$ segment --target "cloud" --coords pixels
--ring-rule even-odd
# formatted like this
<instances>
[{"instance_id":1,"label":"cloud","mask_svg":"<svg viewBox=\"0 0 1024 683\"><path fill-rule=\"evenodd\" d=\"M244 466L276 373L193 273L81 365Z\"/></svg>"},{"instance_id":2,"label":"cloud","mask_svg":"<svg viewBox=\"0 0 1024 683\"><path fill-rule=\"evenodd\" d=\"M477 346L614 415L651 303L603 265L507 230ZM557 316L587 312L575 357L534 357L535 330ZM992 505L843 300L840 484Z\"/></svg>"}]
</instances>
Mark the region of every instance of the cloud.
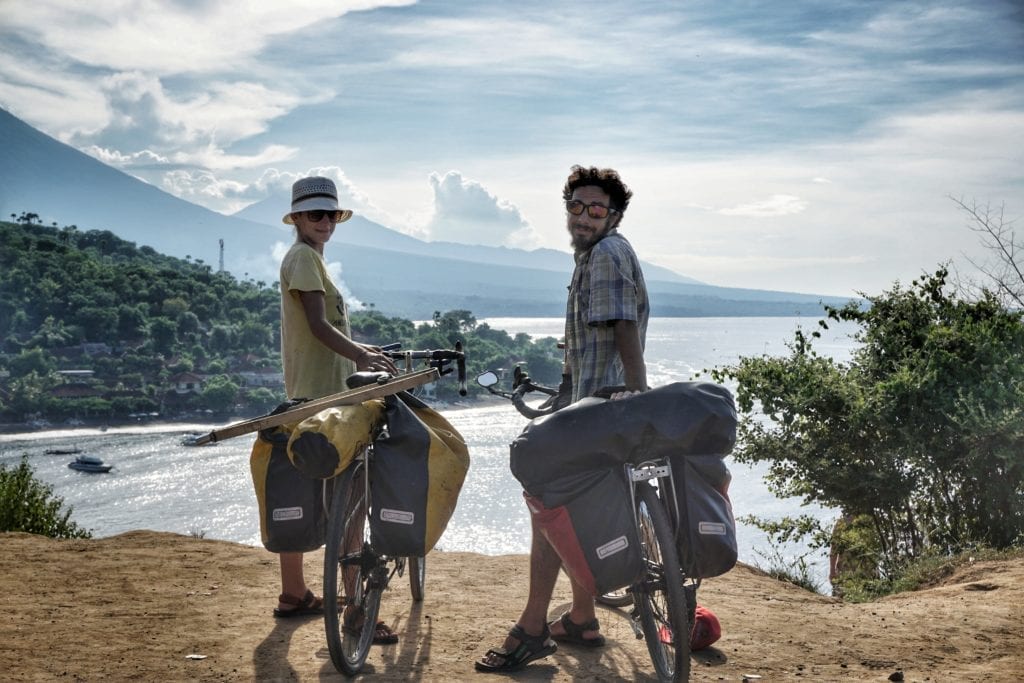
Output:
<instances>
[{"instance_id":1,"label":"cloud","mask_svg":"<svg viewBox=\"0 0 1024 683\"><path fill-rule=\"evenodd\" d=\"M6 10L4 24L14 31L29 35L44 48L81 64L117 71L139 70L158 75L190 73L216 73L241 66L261 52L274 37L288 34L307 28L315 29L350 12L408 5L413 0L351 0L326 3L315 0L285 0L261 3L244 0L222 0L217 2L171 1L155 3L144 0L105 0L102 4L82 3L71 0L35 0Z\"/></svg>"},{"instance_id":2,"label":"cloud","mask_svg":"<svg viewBox=\"0 0 1024 683\"><path fill-rule=\"evenodd\" d=\"M331 280L338 289L349 308L352 311L365 310L366 304L354 296L348 288L343 278L343 268L341 263L337 261L329 261L325 263L328 274ZM291 247L293 243L275 242L271 249L271 255L275 264L280 264Z\"/></svg>"},{"instance_id":3,"label":"cloud","mask_svg":"<svg viewBox=\"0 0 1024 683\"><path fill-rule=\"evenodd\" d=\"M171 165L171 161L169 158L148 150L126 154L119 151L94 145L84 147L81 151L93 157L107 165L123 169L138 167L148 168Z\"/></svg>"},{"instance_id":4,"label":"cloud","mask_svg":"<svg viewBox=\"0 0 1024 683\"><path fill-rule=\"evenodd\" d=\"M461 173L453 170L442 176L432 172L428 178L434 194L434 213L425 227L426 232L433 241L449 241L490 246L503 246L523 248L534 248L540 242L533 229L515 205L492 194L480 183L463 177Z\"/></svg>"},{"instance_id":5,"label":"cloud","mask_svg":"<svg viewBox=\"0 0 1024 683\"><path fill-rule=\"evenodd\" d=\"M717 213L728 216L767 217L790 215L802 213L807 208L807 202L794 195L776 194L765 200L740 205L730 208L717 209Z\"/></svg>"}]
</instances>

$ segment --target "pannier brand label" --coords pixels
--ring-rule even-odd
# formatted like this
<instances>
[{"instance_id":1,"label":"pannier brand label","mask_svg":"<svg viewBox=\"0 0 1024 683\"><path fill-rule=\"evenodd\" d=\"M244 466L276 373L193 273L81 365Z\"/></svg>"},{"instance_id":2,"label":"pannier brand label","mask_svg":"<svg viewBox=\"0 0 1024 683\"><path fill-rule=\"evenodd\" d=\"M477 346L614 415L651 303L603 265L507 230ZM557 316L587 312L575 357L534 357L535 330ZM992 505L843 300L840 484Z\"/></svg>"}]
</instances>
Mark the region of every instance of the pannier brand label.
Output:
<instances>
[{"instance_id":1,"label":"pannier brand label","mask_svg":"<svg viewBox=\"0 0 1024 683\"><path fill-rule=\"evenodd\" d=\"M415 520L414 512L383 508L380 511L380 517L381 521L408 525L412 525Z\"/></svg>"},{"instance_id":2,"label":"pannier brand label","mask_svg":"<svg viewBox=\"0 0 1024 683\"><path fill-rule=\"evenodd\" d=\"M303 511L302 507L289 507L285 508L275 508L272 512L272 517L273 521L285 521L298 520L303 518Z\"/></svg>"},{"instance_id":3,"label":"pannier brand label","mask_svg":"<svg viewBox=\"0 0 1024 683\"><path fill-rule=\"evenodd\" d=\"M726 525L722 523L704 522L700 522L698 528L699 533L702 535L726 535L727 533Z\"/></svg>"},{"instance_id":4,"label":"pannier brand label","mask_svg":"<svg viewBox=\"0 0 1024 683\"><path fill-rule=\"evenodd\" d=\"M598 559L605 559L610 556L623 551L627 549L629 545L627 538L625 536L621 536L595 549Z\"/></svg>"}]
</instances>

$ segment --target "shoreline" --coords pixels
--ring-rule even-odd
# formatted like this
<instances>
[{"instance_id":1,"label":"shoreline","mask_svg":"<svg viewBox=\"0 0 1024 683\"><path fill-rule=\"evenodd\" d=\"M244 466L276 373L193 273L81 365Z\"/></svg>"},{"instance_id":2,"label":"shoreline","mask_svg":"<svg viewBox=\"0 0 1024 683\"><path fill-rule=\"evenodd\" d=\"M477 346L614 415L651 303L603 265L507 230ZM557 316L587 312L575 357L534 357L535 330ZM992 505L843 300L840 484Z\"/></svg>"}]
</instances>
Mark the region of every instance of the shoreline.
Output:
<instances>
[{"instance_id":1,"label":"shoreline","mask_svg":"<svg viewBox=\"0 0 1024 683\"><path fill-rule=\"evenodd\" d=\"M33 428L29 422L0 423L0 444L8 441L35 440L47 438L63 438L84 435L92 436L106 433L117 434L131 433L140 430L148 432L195 432L201 434L260 416L241 416L225 421L205 421L193 417L173 418L97 420L81 425L72 425L55 423L39 428ZM462 398L452 403L441 401L427 402L430 406L440 413L486 407L506 403L507 399L489 394L484 394L471 397Z\"/></svg>"}]
</instances>

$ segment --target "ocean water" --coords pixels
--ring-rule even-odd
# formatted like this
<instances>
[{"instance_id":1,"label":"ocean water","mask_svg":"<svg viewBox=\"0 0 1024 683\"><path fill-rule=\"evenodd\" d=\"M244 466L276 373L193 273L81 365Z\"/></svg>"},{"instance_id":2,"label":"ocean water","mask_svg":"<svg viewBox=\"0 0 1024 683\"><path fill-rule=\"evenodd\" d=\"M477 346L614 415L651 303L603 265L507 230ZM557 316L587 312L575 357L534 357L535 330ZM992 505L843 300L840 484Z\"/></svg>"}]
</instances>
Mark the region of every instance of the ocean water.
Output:
<instances>
[{"instance_id":1,"label":"ocean water","mask_svg":"<svg viewBox=\"0 0 1024 683\"><path fill-rule=\"evenodd\" d=\"M12 467L26 453L36 474L73 508L72 520L101 537L136 529L191 533L253 545L260 545L257 506L247 462L254 437L250 434L198 449L181 445L183 435L207 431L223 425L178 424L111 428L104 432L83 428L0 435L0 462ZM530 524L519 486L508 469L509 444L528 422L510 404L489 402L485 405L440 410L466 438L472 462L453 518L438 545L439 549L496 555L529 552ZM816 330L816 318L657 318L650 321L646 355L651 386L691 379L703 370L736 362L741 356L784 355L796 328ZM733 478L730 494L736 516L751 514L774 519L788 515L811 514L828 521L836 516L835 511L800 504L799 500L775 498L761 479L766 468L741 465L728 459ZM561 318L495 318L482 321L513 334L523 331L534 336L562 336ZM739 524L740 561L767 566L771 549L759 529ZM852 326L832 326L815 345L820 353L845 361L854 347ZM86 474L66 467L73 455L47 454L48 450L76 448L115 465L109 474ZM823 556L811 559L815 575L823 585L828 562ZM791 557L807 549L792 546L785 555Z\"/></svg>"}]
</instances>

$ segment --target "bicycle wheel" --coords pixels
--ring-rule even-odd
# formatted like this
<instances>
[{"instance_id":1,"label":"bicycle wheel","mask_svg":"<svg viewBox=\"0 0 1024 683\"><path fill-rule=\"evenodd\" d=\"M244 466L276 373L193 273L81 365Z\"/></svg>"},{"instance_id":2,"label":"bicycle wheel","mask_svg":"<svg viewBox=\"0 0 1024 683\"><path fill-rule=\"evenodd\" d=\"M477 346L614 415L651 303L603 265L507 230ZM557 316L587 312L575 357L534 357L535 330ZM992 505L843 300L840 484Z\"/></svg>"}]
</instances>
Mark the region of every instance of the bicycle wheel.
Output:
<instances>
[{"instance_id":1,"label":"bicycle wheel","mask_svg":"<svg viewBox=\"0 0 1024 683\"><path fill-rule=\"evenodd\" d=\"M660 681L688 681L690 668L689 633L687 615L687 604L683 587L684 577L680 567L668 516L661 500L654 489L646 485L638 485L637 489L638 497L636 509L639 527L641 546L647 568L645 577L633 587L641 624L650 655Z\"/></svg>"},{"instance_id":2,"label":"bicycle wheel","mask_svg":"<svg viewBox=\"0 0 1024 683\"><path fill-rule=\"evenodd\" d=\"M613 607L622 607L632 605L634 601L633 596L627 589L621 589L600 595L596 596L596 602Z\"/></svg>"},{"instance_id":3,"label":"bicycle wheel","mask_svg":"<svg viewBox=\"0 0 1024 683\"><path fill-rule=\"evenodd\" d=\"M369 529L366 519L368 491L365 464L360 461L338 476L332 499L328 524L324 564L324 610L325 629L329 652L337 670L352 677L362 669L371 647L381 599L382 583L380 574L382 569L369 544ZM354 612L362 612L364 628L348 629L343 622L345 606L351 606Z\"/></svg>"},{"instance_id":4,"label":"bicycle wheel","mask_svg":"<svg viewBox=\"0 0 1024 683\"><path fill-rule=\"evenodd\" d=\"M409 575L412 598L414 602L422 602L424 595L424 587L426 566L425 557L409 557L407 567Z\"/></svg>"}]
</instances>

